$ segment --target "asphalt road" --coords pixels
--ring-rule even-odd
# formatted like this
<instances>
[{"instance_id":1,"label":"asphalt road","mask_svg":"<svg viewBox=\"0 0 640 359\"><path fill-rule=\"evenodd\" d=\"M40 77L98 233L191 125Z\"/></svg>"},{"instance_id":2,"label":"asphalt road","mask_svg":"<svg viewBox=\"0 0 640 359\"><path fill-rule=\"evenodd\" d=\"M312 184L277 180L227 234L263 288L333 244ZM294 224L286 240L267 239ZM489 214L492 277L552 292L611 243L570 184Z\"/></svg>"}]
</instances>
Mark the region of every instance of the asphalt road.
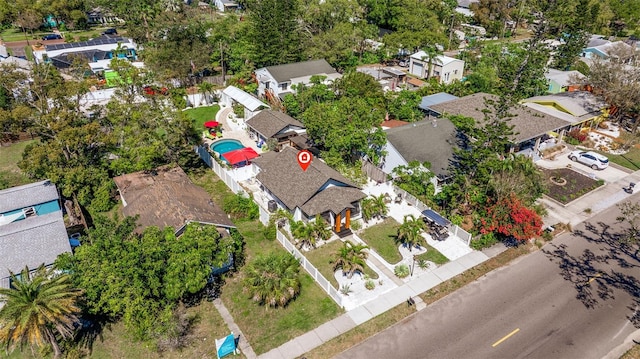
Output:
<instances>
[{"instance_id":1,"label":"asphalt road","mask_svg":"<svg viewBox=\"0 0 640 359\"><path fill-rule=\"evenodd\" d=\"M337 358L403 358L474 358L601 358L618 345L636 329L628 318L634 315L640 293L640 283L634 278L640 278L640 260L632 258L635 249L625 247L614 234L621 232L621 224L609 229L599 223L615 224L618 210L614 207L575 228L574 233L562 235L539 251L518 259L510 265L490 273L486 276L420 311L396 325L341 353Z\"/></svg>"}]
</instances>

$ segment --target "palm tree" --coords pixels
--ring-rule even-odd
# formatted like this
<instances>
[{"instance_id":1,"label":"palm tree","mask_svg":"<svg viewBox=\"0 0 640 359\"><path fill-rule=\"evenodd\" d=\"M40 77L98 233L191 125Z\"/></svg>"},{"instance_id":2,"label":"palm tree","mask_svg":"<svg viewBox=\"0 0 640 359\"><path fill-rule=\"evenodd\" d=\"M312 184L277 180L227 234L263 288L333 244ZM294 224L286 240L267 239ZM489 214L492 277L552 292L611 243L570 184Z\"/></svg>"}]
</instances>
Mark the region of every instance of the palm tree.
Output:
<instances>
[{"instance_id":1,"label":"palm tree","mask_svg":"<svg viewBox=\"0 0 640 359\"><path fill-rule=\"evenodd\" d=\"M374 216L380 218L385 218L388 212L388 206L385 200L384 194L382 194L376 197L373 197L374 211Z\"/></svg>"},{"instance_id":2,"label":"palm tree","mask_svg":"<svg viewBox=\"0 0 640 359\"><path fill-rule=\"evenodd\" d=\"M361 203L363 219L368 222L371 218L383 218L387 215L388 211L388 207L383 193L379 196L370 198L365 198Z\"/></svg>"},{"instance_id":3,"label":"palm tree","mask_svg":"<svg viewBox=\"0 0 640 359\"><path fill-rule=\"evenodd\" d=\"M245 288L249 293L253 300L261 304L265 304L271 307L283 307L300 293L300 282L299 277L300 263L294 256L288 253L281 254L271 254L258 256L255 261L248 266L245 272L245 277L244 282Z\"/></svg>"},{"instance_id":4,"label":"palm tree","mask_svg":"<svg viewBox=\"0 0 640 359\"><path fill-rule=\"evenodd\" d=\"M354 244L350 241L346 241L336 254L334 261L334 270L342 269L343 274L350 278L357 272L363 272L368 254L365 250L369 248L368 246L361 244Z\"/></svg>"},{"instance_id":5,"label":"palm tree","mask_svg":"<svg viewBox=\"0 0 640 359\"><path fill-rule=\"evenodd\" d=\"M202 94L205 100L206 104L210 104L209 97L214 88L213 84L210 83L206 81L202 81L198 86L198 89Z\"/></svg>"},{"instance_id":6,"label":"palm tree","mask_svg":"<svg viewBox=\"0 0 640 359\"><path fill-rule=\"evenodd\" d=\"M405 215L403 223L398 228L396 237L397 241L408 247L411 252L412 248L419 245L424 239L420 234L424 228L424 222L420 219L412 215Z\"/></svg>"},{"instance_id":7,"label":"palm tree","mask_svg":"<svg viewBox=\"0 0 640 359\"><path fill-rule=\"evenodd\" d=\"M315 248L318 241L326 240L331 237L331 231L327 228L327 224L320 216L316 216L315 220L306 224L301 222L296 223L296 225L292 226L292 235L299 240L299 248L302 248L306 246Z\"/></svg>"},{"instance_id":8,"label":"palm tree","mask_svg":"<svg viewBox=\"0 0 640 359\"><path fill-rule=\"evenodd\" d=\"M19 345L21 349L27 344L41 347L48 344L52 346L54 353L54 359L60 357L62 353L56 335L58 334L64 338L70 337L74 330L74 326L78 321L77 315L80 311L77 305L77 301L81 294L79 290L73 288L70 277L65 274L57 275L41 266L32 275L27 267L18 275L10 272L11 288L0 288L0 302L5 302L0 311L0 343L4 343L10 351Z\"/></svg>"},{"instance_id":9,"label":"palm tree","mask_svg":"<svg viewBox=\"0 0 640 359\"><path fill-rule=\"evenodd\" d=\"M433 66L439 61L438 56L442 54L442 52L435 46L427 46L423 51L427 54L422 59L424 62L425 58L428 62L428 68L427 79L430 79L432 75L433 71Z\"/></svg>"}]
</instances>

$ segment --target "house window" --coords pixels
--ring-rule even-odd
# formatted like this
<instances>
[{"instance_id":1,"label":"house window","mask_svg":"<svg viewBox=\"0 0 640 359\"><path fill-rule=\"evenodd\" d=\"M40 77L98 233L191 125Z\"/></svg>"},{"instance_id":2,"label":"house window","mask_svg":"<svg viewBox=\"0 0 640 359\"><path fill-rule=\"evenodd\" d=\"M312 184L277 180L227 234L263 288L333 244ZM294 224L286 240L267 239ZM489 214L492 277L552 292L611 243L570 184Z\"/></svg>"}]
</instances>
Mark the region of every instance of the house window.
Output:
<instances>
[{"instance_id":1,"label":"house window","mask_svg":"<svg viewBox=\"0 0 640 359\"><path fill-rule=\"evenodd\" d=\"M457 74L458 72L457 68L455 71L454 69L454 74Z\"/></svg>"},{"instance_id":2,"label":"house window","mask_svg":"<svg viewBox=\"0 0 640 359\"><path fill-rule=\"evenodd\" d=\"M270 81L269 83L268 81L264 83L265 87L265 89L269 89L270 87Z\"/></svg>"},{"instance_id":3,"label":"house window","mask_svg":"<svg viewBox=\"0 0 640 359\"><path fill-rule=\"evenodd\" d=\"M280 89L284 91L287 90L288 86L288 83L280 83L279 86Z\"/></svg>"}]
</instances>

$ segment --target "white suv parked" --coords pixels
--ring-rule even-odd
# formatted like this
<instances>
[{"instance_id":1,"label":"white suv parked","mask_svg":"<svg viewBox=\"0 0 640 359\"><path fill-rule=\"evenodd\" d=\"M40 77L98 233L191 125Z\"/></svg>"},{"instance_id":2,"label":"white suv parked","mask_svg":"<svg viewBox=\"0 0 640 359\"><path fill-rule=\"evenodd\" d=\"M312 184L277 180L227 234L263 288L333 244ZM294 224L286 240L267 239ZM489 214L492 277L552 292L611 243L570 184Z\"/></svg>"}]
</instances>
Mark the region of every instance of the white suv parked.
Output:
<instances>
[{"instance_id":1,"label":"white suv parked","mask_svg":"<svg viewBox=\"0 0 640 359\"><path fill-rule=\"evenodd\" d=\"M569 158L573 161L576 161L584 164L590 167L595 170L597 169L602 170L608 167L609 163L608 158L600 154L590 151L574 151L569 154Z\"/></svg>"}]
</instances>

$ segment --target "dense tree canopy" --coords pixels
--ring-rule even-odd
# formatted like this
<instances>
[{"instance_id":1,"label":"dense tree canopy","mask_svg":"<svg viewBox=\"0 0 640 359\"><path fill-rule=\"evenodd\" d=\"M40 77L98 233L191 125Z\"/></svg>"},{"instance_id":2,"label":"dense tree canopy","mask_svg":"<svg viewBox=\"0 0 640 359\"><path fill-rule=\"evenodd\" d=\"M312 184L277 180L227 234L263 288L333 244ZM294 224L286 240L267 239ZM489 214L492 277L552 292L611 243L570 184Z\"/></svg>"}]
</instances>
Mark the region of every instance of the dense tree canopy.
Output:
<instances>
[{"instance_id":1,"label":"dense tree canopy","mask_svg":"<svg viewBox=\"0 0 640 359\"><path fill-rule=\"evenodd\" d=\"M178 240L172 227L161 229L149 227L140 234L135 233L135 218L128 217L121 222L99 217L84 244L77 248L74 255L63 255L57 262L58 267L70 271L77 287L86 292L86 309L88 313L123 319L129 330L138 338L148 338L162 327L158 325L162 312L174 308L179 301L204 289L208 282L213 268L218 268L228 261L235 248L234 240L229 236L221 237L216 227L197 224L189 224Z\"/></svg>"}]
</instances>

